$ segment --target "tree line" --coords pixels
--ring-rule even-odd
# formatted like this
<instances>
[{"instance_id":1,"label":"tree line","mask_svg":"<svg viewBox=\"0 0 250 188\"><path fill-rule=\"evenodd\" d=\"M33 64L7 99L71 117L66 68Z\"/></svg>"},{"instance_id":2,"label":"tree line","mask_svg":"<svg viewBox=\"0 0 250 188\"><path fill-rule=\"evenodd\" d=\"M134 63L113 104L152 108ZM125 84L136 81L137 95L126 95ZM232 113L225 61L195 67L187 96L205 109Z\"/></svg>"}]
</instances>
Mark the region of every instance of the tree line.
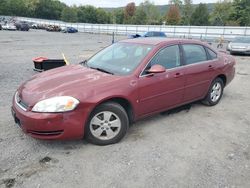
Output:
<instances>
[{"instance_id":1,"label":"tree line","mask_svg":"<svg viewBox=\"0 0 250 188\"><path fill-rule=\"evenodd\" d=\"M111 23L118 24L135 24L139 25L146 24L151 24L182 25L198 25L196 26L209 25L224 26L228 25L233 26L250 26L250 0L227 0L219 1L213 6L213 10L209 12L207 4L199 4L198 6L193 4L192 0L169 0L168 5L169 5L165 13L160 13L159 9L153 2L146 0L137 7L134 2L129 3L123 8L112 9L111 12L101 8L96 8L92 6L69 6L57 0L0 0L0 15L17 16L31 17L38 18L60 20L68 22L95 23L100 23L107 24Z\"/></svg>"}]
</instances>

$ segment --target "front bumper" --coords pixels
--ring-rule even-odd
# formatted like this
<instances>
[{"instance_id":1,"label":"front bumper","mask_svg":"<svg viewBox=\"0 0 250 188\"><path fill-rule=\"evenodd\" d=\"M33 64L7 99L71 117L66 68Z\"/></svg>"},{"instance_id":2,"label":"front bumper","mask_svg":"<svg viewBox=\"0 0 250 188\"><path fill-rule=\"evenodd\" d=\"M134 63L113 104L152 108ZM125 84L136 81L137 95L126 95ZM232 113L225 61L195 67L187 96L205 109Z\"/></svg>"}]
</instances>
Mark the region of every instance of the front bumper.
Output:
<instances>
[{"instance_id":1,"label":"front bumper","mask_svg":"<svg viewBox=\"0 0 250 188\"><path fill-rule=\"evenodd\" d=\"M246 49L237 49L234 48L229 50L231 52L229 53L240 54L246 54L246 55L250 54L250 50Z\"/></svg>"},{"instance_id":2,"label":"front bumper","mask_svg":"<svg viewBox=\"0 0 250 188\"><path fill-rule=\"evenodd\" d=\"M47 140L56 139L60 140L73 139L78 139L83 138L84 132L84 126L86 122L87 117L87 113L85 113L80 110L75 110L70 112L60 113L37 113L30 111L25 111L22 109L13 101L13 105L11 109L13 117L16 124L26 133L35 138L42 139L49 139Z\"/></svg>"}]
</instances>

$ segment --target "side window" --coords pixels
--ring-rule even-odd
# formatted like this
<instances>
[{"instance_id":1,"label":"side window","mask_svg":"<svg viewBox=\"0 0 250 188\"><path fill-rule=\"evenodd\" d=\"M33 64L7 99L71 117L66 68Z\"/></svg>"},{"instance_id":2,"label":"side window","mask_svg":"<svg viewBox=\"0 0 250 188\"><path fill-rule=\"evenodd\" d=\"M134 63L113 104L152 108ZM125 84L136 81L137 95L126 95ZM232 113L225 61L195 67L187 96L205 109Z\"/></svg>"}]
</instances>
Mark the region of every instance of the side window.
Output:
<instances>
[{"instance_id":1,"label":"side window","mask_svg":"<svg viewBox=\"0 0 250 188\"><path fill-rule=\"evenodd\" d=\"M196 63L204 61L207 61L207 55L205 50L203 46L194 44L184 44L183 47L185 60L187 65Z\"/></svg>"},{"instance_id":2,"label":"side window","mask_svg":"<svg viewBox=\"0 0 250 188\"><path fill-rule=\"evenodd\" d=\"M160 33L158 32L153 32L153 36L157 36L156 37L160 36Z\"/></svg>"},{"instance_id":3,"label":"side window","mask_svg":"<svg viewBox=\"0 0 250 188\"><path fill-rule=\"evenodd\" d=\"M153 58L149 64L150 64L150 68L153 65L158 64L163 66L167 69L169 69L174 68L180 66L180 54L179 47L178 45L174 45L165 48L159 51L155 57Z\"/></svg>"},{"instance_id":4,"label":"side window","mask_svg":"<svg viewBox=\"0 0 250 188\"><path fill-rule=\"evenodd\" d=\"M211 60L216 59L217 58L217 54L215 52L208 48L206 48Z\"/></svg>"}]
</instances>

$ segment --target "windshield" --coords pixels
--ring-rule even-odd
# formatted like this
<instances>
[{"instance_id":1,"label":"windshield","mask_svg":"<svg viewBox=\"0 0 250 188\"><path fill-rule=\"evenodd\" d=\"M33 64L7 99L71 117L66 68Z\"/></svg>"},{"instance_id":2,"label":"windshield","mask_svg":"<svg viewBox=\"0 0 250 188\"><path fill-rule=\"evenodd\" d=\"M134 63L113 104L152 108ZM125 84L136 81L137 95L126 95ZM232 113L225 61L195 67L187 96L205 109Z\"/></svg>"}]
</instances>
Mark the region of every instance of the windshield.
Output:
<instances>
[{"instance_id":1,"label":"windshield","mask_svg":"<svg viewBox=\"0 0 250 188\"><path fill-rule=\"evenodd\" d=\"M250 43L250 37L237 37L232 41L235 43Z\"/></svg>"},{"instance_id":2,"label":"windshield","mask_svg":"<svg viewBox=\"0 0 250 188\"><path fill-rule=\"evenodd\" d=\"M131 73L140 63L153 47L149 45L138 44L126 43L116 43L101 51L88 60L87 65L88 67L96 69L105 72L113 74L122 75L127 75Z\"/></svg>"}]
</instances>

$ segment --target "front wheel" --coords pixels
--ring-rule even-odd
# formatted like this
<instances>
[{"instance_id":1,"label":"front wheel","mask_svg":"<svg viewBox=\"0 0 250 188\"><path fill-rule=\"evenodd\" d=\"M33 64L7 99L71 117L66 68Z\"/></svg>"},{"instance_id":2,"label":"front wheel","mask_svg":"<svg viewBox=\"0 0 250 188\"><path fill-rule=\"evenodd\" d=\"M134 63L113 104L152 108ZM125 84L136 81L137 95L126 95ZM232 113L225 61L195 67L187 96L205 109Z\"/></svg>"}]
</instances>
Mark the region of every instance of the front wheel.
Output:
<instances>
[{"instance_id":1,"label":"front wheel","mask_svg":"<svg viewBox=\"0 0 250 188\"><path fill-rule=\"evenodd\" d=\"M202 102L204 102L202 103L209 106L213 106L217 104L220 100L223 94L224 86L224 84L221 78L216 78L212 83L207 94L205 98Z\"/></svg>"},{"instance_id":2,"label":"front wheel","mask_svg":"<svg viewBox=\"0 0 250 188\"><path fill-rule=\"evenodd\" d=\"M129 122L127 114L125 110L122 106L117 103L111 102L107 102L109 103L104 103L98 106L91 114L85 129L86 133L85 135L87 140L92 143L98 145L107 145L116 143L120 141L125 135L127 131L129 126Z\"/></svg>"}]
</instances>

